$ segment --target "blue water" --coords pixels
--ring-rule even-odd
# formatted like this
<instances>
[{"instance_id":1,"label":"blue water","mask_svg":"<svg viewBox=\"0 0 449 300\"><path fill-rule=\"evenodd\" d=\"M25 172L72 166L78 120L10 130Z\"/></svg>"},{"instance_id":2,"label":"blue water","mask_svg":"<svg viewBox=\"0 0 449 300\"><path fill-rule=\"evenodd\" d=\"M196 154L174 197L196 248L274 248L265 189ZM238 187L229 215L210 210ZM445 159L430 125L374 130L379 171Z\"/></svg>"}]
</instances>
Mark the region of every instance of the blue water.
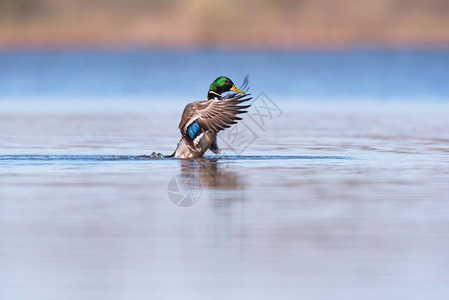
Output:
<instances>
[{"instance_id":1,"label":"blue water","mask_svg":"<svg viewBox=\"0 0 449 300\"><path fill-rule=\"evenodd\" d=\"M0 300L159 299L227 300L232 299L387 299L400 300L449 299L449 167L449 51L375 50L268 52L110 50L44 51L0 52ZM207 153L207 158L194 160L162 159L152 153L172 154L180 138L178 126L182 111L187 101L205 97L210 82L223 73L240 84L246 74L250 75L250 90L255 96L263 90L269 98L257 98L243 119L247 142L233 142L231 128L217 136L222 156ZM262 122L255 113L267 113L262 104L271 99L277 109Z\"/></svg>"},{"instance_id":2,"label":"blue water","mask_svg":"<svg viewBox=\"0 0 449 300\"><path fill-rule=\"evenodd\" d=\"M219 75L227 75L239 84L246 74L250 75L251 90L262 91L279 97L325 99L337 99L348 98L361 101L365 99L387 100L392 99L416 99L449 100L449 94L449 50L368 50L364 49L339 51L235 51L189 50L152 50L133 49L129 50L90 50L26 51L0 52L0 96L6 98L21 99L39 97L100 97L104 99L112 98L153 97L173 98L184 97L194 98L204 97L210 82Z\"/></svg>"}]
</instances>

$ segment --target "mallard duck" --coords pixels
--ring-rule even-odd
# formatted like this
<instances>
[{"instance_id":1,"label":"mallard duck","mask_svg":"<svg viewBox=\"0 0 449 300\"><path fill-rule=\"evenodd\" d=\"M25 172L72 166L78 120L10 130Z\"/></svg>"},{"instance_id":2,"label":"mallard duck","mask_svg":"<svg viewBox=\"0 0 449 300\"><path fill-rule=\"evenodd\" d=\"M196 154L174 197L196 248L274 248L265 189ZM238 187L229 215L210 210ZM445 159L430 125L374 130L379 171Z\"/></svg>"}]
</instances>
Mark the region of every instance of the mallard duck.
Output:
<instances>
[{"instance_id":1,"label":"mallard duck","mask_svg":"<svg viewBox=\"0 0 449 300\"><path fill-rule=\"evenodd\" d=\"M220 150L217 145L216 138L218 132L237 123L236 121L241 119L238 114L246 113L245 109L251 105L239 105L242 103L253 99L237 88L229 78L222 76L216 79L210 86L207 96L208 100L192 102L187 105L183 112L179 127L182 137L175 151L172 155L176 158L199 158L203 156L207 149L211 149L214 153L218 154ZM232 90L235 93L223 98L221 94ZM248 84L246 78L244 84Z\"/></svg>"}]
</instances>

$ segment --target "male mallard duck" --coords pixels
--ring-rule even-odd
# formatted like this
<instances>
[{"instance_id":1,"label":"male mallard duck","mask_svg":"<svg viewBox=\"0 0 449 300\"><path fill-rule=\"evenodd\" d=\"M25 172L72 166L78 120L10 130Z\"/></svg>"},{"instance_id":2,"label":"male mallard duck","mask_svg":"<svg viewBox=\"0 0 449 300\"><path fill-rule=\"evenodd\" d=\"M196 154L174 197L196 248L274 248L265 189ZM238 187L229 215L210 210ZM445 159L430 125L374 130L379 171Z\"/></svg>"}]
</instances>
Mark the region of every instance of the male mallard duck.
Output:
<instances>
[{"instance_id":1,"label":"male mallard duck","mask_svg":"<svg viewBox=\"0 0 449 300\"><path fill-rule=\"evenodd\" d=\"M182 137L173 155L176 158L201 158L209 147L216 155L220 151L216 142L216 137L218 132L237 123L236 120L242 120L237 114L246 113L245 109L251 105L238 105L244 102L251 100L251 97L247 97L243 91L237 88L229 78L223 76L216 79L210 86L208 93L208 100L192 102L187 105L184 109L179 127ZM221 94L230 91L237 92L223 99ZM248 83L246 78L245 83Z\"/></svg>"}]
</instances>

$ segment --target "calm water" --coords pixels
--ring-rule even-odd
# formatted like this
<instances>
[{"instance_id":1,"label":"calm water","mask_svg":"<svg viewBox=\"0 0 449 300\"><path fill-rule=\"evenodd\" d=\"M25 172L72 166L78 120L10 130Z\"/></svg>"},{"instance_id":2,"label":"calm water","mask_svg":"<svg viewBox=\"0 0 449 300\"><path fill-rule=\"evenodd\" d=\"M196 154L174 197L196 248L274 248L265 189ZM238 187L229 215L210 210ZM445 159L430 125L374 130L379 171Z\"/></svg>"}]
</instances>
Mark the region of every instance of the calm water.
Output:
<instances>
[{"instance_id":1,"label":"calm water","mask_svg":"<svg viewBox=\"0 0 449 300\"><path fill-rule=\"evenodd\" d=\"M0 52L0 92L3 97L11 98L74 97L100 97L108 99L138 97L157 99L161 97L184 97L190 98L204 97L211 81L221 74L228 76L236 81L241 81L247 73L251 78L251 87L253 91L263 91L276 97L327 99L372 99L376 100L395 99L447 99L449 95L449 86L446 81L449 76L449 50L374 50L281 52L259 51L236 51L232 52L188 50L184 51L106 50L86 50L82 51Z\"/></svg>"},{"instance_id":2,"label":"calm water","mask_svg":"<svg viewBox=\"0 0 449 300\"><path fill-rule=\"evenodd\" d=\"M254 299L445 299L449 297L449 120L448 53L443 51L371 51L283 53L267 52L201 52L88 51L84 52L29 52L0 54L0 91L3 96L0 121L0 299ZM245 118L246 142L237 144L227 132L218 138L224 154L193 161L156 158L152 151L171 155L179 138L177 127L183 106L190 99L203 98L210 80L218 74L228 74L238 82L247 73L251 75L251 90L255 96L264 91ZM261 120L255 113L257 108L268 116Z\"/></svg>"}]
</instances>

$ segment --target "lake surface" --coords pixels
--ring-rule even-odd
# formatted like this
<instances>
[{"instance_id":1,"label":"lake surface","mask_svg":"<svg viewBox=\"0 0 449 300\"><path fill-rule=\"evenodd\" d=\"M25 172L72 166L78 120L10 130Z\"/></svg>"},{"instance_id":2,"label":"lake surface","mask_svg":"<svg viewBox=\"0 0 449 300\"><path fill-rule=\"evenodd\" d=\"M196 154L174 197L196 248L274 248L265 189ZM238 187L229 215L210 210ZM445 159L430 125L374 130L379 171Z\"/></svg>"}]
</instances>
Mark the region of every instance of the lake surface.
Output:
<instances>
[{"instance_id":1,"label":"lake surface","mask_svg":"<svg viewBox=\"0 0 449 300\"><path fill-rule=\"evenodd\" d=\"M218 75L226 75L238 83L246 75L250 75L252 91L263 91L274 97L304 98L342 100L377 100L406 99L410 100L447 99L449 92L447 81L449 77L449 50L367 50L327 51L227 51L202 50L110 50L24 51L0 52L0 92L3 98L28 98L61 97L99 97L107 99L121 99L140 97L153 100L163 98L203 99L210 84Z\"/></svg>"},{"instance_id":2,"label":"lake surface","mask_svg":"<svg viewBox=\"0 0 449 300\"><path fill-rule=\"evenodd\" d=\"M274 299L445 299L449 297L449 125L448 51L362 51L277 53L273 52L201 52L109 51L0 52L0 89L2 93L0 121L0 299ZM208 154L206 159L182 160L162 158L151 153L171 154L179 139L178 124L184 105L193 99L202 99L216 74L228 74L239 83L248 72L255 102L242 123L218 136L223 155ZM236 127L244 133L243 139L235 139Z\"/></svg>"}]
</instances>

